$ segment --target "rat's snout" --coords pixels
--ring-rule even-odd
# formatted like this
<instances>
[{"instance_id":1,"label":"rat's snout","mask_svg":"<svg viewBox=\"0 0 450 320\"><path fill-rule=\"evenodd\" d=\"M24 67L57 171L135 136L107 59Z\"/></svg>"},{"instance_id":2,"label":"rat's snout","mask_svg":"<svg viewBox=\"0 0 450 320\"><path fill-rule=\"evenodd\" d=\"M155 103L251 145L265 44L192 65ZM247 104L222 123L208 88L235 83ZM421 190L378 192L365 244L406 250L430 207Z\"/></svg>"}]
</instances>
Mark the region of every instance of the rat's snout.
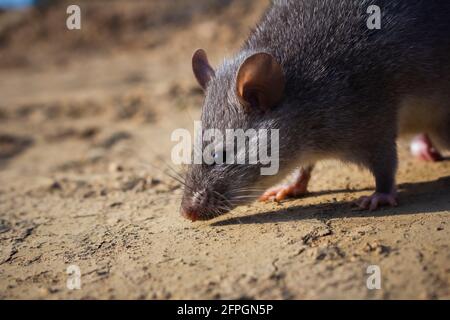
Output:
<instances>
[{"instance_id":1,"label":"rat's snout","mask_svg":"<svg viewBox=\"0 0 450 320\"><path fill-rule=\"evenodd\" d=\"M224 199L223 196L214 196L217 192L210 193L206 190L202 190L191 193L187 192L183 197L180 211L182 216L192 221L203 220L208 220L213 218L230 210L230 208L225 206L221 201Z\"/></svg>"},{"instance_id":2,"label":"rat's snout","mask_svg":"<svg viewBox=\"0 0 450 320\"><path fill-rule=\"evenodd\" d=\"M192 221L202 220L203 213L207 208L208 199L206 191L202 190L203 191L195 191L192 195L184 197L181 206L181 215L186 218Z\"/></svg>"}]
</instances>

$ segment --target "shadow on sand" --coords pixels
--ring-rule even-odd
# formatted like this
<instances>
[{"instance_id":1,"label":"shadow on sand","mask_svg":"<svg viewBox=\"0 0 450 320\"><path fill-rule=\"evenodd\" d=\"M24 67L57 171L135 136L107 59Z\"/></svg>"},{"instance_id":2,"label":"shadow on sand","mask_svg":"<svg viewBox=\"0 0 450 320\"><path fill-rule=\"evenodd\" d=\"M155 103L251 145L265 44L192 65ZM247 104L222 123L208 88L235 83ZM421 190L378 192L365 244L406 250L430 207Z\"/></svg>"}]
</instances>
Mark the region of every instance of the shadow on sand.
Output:
<instances>
[{"instance_id":1,"label":"shadow on sand","mask_svg":"<svg viewBox=\"0 0 450 320\"><path fill-rule=\"evenodd\" d=\"M339 202L302 206L295 206L278 210L259 213L242 217L231 217L228 219L212 223L211 226L221 226L237 224L258 224L295 221L314 218L318 218L326 220L330 219L348 217L374 217L396 215L450 211L450 176L442 177L434 181L415 183L406 183L398 185L399 207L384 207L376 211L369 211L356 208L352 202L343 201ZM328 194L334 194L353 191L345 190L334 190L312 193L307 196L312 196ZM355 191L373 191L370 189L354 190Z\"/></svg>"}]
</instances>

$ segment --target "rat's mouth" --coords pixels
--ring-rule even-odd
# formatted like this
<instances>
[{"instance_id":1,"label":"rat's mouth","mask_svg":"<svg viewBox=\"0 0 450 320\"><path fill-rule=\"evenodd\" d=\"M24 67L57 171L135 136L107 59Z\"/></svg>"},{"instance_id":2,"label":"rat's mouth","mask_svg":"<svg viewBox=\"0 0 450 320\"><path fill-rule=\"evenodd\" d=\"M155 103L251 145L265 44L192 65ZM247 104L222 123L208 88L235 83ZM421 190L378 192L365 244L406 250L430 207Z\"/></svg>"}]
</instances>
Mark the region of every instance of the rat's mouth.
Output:
<instances>
[{"instance_id":1,"label":"rat's mouth","mask_svg":"<svg viewBox=\"0 0 450 320\"><path fill-rule=\"evenodd\" d=\"M198 213L191 211L182 211L182 216L191 221L194 222L198 220L200 220L200 215Z\"/></svg>"},{"instance_id":2,"label":"rat's mouth","mask_svg":"<svg viewBox=\"0 0 450 320\"><path fill-rule=\"evenodd\" d=\"M218 210L219 209L212 210L208 213L204 213L200 211L194 210L187 210L181 209L181 215L185 218L193 222L198 221L203 221L210 220L217 217L222 215L230 211L231 210L224 210L226 209Z\"/></svg>"}]
</instances>

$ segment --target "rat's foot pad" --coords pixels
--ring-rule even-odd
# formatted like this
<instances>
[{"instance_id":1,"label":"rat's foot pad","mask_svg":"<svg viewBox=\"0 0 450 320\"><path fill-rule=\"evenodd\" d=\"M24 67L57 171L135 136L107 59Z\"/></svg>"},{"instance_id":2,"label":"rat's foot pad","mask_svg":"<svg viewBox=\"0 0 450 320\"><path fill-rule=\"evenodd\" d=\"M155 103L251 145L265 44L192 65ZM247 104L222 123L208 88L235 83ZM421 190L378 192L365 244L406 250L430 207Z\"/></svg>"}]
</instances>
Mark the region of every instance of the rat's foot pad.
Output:
<instances>
[{"instance_id":1,"label":"rat's foot pad","mask_svg":"<svg viewBox=\"0 0 450 320\"><path fill-rule=\"evenodd\" d=\"M443 160L442 156L439 152L433 145L429 137L425 134L420 134L413 139L410 146L410 150L412 155L418 159L425 161L435 162Z\"/></svg>"},{"instance_id":2,"label":"rat's foot pad","mask_svg":"<svg viewBox=\"0 0 450 320\"><path fill-rule=\"evenodd\" d=\"M260 196L259 201L263 201L274 200L278 202L288 198L292 198L301 196L307 193L307 189L308 183L310 179L310 171L299 171L292 182L288 184L284 184L271 188L264 192L262 196Z\"/></svg>"},{"instance_id":3,"label":"rat's foot pad","mask_svg":"<svg viewBox=\"0 0 450 320\"><path fill-rule=\"evenodd\" d=\"M368 209L371 211L375 210L381 206L384 205L397 206L397 197L396 193L388 193L390 194L382 193L378 193L376 192L370 196L365 196L361 197L356 201L356 205L360 207L358 208L364 209Z\"/></svg>"}]
</instances>

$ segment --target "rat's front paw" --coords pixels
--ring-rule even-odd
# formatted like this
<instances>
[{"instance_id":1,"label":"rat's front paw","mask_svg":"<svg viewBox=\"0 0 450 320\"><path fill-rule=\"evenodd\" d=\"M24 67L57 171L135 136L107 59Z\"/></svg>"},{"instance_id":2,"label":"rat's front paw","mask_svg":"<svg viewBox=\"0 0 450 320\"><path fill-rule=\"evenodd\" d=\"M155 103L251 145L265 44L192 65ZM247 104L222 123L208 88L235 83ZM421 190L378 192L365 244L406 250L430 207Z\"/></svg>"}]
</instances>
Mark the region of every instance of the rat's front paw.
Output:
<instances>
[{"instance_id":1,"label":"rat's front paw","mask_svg":"<svg viewBox=\"0 0 450 320\"><path fill-rule=\"evenodd\" d=\"M259 200L260 201L274 200L278 202L288 198L298 197L303 195L307 193L307 187L310 179L313 166L311 165L309 166L303 167L294 171L292 175L289 183L279 185L269 189L263 193Z\"/></svg>"},{"instance_id":2,"label":"rat's front paw","mask_svg":"<svg viewBox=\"0 0 450 320\"><path fill-rule=\"evenodd\" d=\"M356 201L356 204L362 209L369 209L370 211L375 210L380 206L384 205L397 206L397 197L395 193L385 194L387 193L377 193L377 192L369 196L364 196L360 198Z\"/></svg>"},{"instance_id":3,"label":"rat's front paw","mask_svg":"<svg viewBox=\"0 0 450 320\"><path fill-rule=\"evenodd\" d=\"M264 194L258 199L261 201L265 201L273 199L278 202L291 197L298 197L305 194L307 191L307 183L300 184L296 183L294 184L286 185L282 185L271 188L264 192Z\"/></svg>"}]
</instances>

